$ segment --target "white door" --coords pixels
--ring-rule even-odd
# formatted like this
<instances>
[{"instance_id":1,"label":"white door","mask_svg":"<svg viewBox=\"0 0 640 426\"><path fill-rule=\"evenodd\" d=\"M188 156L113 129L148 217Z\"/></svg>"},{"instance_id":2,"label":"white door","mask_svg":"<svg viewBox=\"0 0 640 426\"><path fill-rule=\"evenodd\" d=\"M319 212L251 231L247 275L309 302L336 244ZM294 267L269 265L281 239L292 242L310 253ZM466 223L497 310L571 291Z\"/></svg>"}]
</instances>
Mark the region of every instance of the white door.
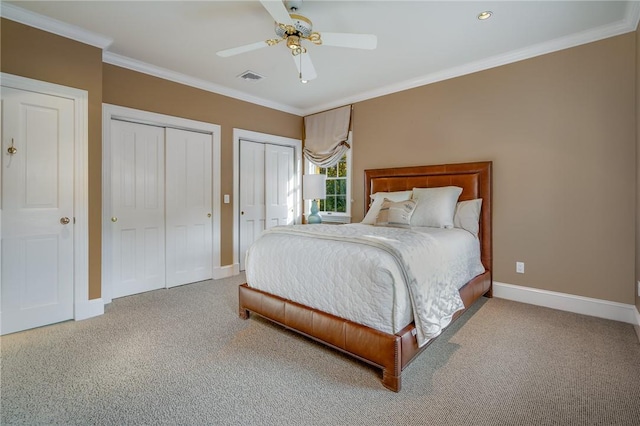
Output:
<instances>
[{"instance_id":1,"label":"white door","mask_svg":"<svg viewBox=\"0 0 640 426\"><path fill-rule=\"evenodd\" d=\"M246 252L249 247L260 235L265 228L265 192L264 183L265 161L265 144L246 141L242 140L240 144L240 257L239 262L240 266L240 270L244 270L245 258Z\"/></svg>"},{"instance_id":2,"label":"white door","mask_svg":"<svg viewBox=\"0 0 640 426\"><path fill-rule=\"evenodd\" d=\"M266 216L265 225L266 229L274 226L285 225L289 225L294 223L294 153L293 147L267 144L265 147L265 175L264 173Z\"/></svg>"},{"instance_id":3,"label":"white door","mask_svg":"<svg viewBox=\"0 0 640 426\"><path fill-rule=\"evenodd\" d=\"M164 128L134 123L111 120L111 195L112 289L114 298L165 287L165 229L164 206Z\"/></svg>"},{"instance_id":4,"label":"white door","mask_svg":"<svg viewBox=\"0 0 640 426\"><path fill-rule=\"evenodd\" d=\"M294 220L295 187L294 182L294 151L292 147L240 140L240 248L239 262L240 270L244 270L246 252L250 246L261 234L265 229L279 225L292 224Z\"/></svg>"},{"instance_id":5,"label":"white door","mask_svg":"<svg viewBox=\"0 0 640 426\"><path fill-rule=\"evenodd\" d=\"M168 287L201 281L212 278L213 263L212 226L212 135L189 131L166 128L166 135L166 283Z\"/></svg>"},{"instance_id":6,"label":"white door","mask_svg":"<svg viewBox=\"0 0 640 426\"><path fill-rule=\"evenodd\" d=\"M5 334L71 319L74 314L74 278L73 273L74 251L73 241L74 121L74 100L2 87L2 210L2 260L1 313L0 332Z\"/></svg>"}]
</instances>

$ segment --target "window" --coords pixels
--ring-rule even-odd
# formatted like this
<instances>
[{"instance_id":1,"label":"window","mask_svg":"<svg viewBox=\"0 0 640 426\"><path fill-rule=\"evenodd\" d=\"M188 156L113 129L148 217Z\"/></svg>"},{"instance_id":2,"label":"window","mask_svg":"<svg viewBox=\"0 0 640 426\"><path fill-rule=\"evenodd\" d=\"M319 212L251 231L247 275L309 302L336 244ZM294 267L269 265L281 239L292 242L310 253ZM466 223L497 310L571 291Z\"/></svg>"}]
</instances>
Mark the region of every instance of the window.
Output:
<instances>
[{"instance_id":1,"label":"window","mask_svg":"<svg viewBox=\"0 0 640 426\"><path fill-rule=\"evenodd\" d=\"M321 168L306 160L306 165L307 173L314 174L326 174L326 198L319 203L319 214L321 215L323 222L349 223L351 219L351 148L342 157L336 165L326 168ZM310 211L310 202L306 202L305 211ZM348 144L352 145L351 134L349 134Z\"/></svg>"}]
</instances>

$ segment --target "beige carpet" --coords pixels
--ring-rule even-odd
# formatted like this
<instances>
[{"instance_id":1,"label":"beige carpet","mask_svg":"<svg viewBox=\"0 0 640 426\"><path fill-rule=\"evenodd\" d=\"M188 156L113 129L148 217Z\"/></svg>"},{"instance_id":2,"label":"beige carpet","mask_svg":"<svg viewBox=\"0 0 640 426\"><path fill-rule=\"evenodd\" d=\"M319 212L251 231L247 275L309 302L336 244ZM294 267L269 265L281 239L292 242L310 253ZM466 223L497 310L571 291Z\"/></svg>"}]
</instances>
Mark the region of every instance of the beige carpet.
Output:
<instances>
[{"instance_id":1,"label":"beige carpet","mask_svg":"<svg viewBox=\"0 0 640 426\"><path fill-rule=\"evenodd\" d=\"M382 387L378 370L259 319L242 320L237 317L237 286L244 278L240 276L117 299L107 307L104 316L78 322L68 322L1 337L1 424L157 425L217 424L226 425L418 425L640 425L640 344L631 325L496 299L484 300L463 316L405 370L402 391L395 394Z\"/></svg>"}]
</instances>

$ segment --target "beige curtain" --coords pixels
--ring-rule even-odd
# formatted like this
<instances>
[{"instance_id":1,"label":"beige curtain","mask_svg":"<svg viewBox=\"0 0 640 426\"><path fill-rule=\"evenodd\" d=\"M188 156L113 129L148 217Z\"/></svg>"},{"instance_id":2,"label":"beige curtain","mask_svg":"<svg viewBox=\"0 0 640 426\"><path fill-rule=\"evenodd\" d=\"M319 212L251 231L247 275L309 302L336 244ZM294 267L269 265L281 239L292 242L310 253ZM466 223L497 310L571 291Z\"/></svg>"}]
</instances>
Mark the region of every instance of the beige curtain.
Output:
<instances>
[{"instance_id":1,"label":"beige curtain","mask_svg":"<svg viewBox=\"0 0 640 426\"><path fill-rule=\"evenodd\" d=\"M303 151L305 157L314 164L320 167L330 167L336 164L342 157L350 147L347 142L350 125L351 115L351 105L304 117L305 132L305 147Z\"/></svg>"}]
</instances>

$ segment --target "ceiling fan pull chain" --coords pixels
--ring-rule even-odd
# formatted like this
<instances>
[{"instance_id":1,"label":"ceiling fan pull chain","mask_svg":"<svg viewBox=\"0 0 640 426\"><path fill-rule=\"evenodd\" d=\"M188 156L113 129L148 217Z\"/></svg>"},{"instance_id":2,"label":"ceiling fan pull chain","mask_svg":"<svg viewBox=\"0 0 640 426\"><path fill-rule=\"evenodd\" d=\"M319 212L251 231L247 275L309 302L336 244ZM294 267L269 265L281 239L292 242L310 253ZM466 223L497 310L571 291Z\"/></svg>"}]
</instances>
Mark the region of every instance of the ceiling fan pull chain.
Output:
<instances>
[{"instance_id":1,"label":"ceiling fan pull chain","mask_svg":"<svg viewBox=\"0 0 640 426\"><path fill-rule=\"evenodd\" d=\"M302 74L302 54L300 54L299 57L299 65L300 63L299 70L299 77L300 81L302 84L306 84L308 81L309 80L303 79Z\"/></svg>"},{"instance_id":2,"label":"ceiling fan pull chain","mask_svg":"<svg viewBox=\"0 0 640 426\"><path fill-rule=\"evenodd\" d=\"M302 55L299 55L299 65L300 63L299 70L299 78L301 82L303 82L302 75Z\"/></svg>"}]
</instances>

